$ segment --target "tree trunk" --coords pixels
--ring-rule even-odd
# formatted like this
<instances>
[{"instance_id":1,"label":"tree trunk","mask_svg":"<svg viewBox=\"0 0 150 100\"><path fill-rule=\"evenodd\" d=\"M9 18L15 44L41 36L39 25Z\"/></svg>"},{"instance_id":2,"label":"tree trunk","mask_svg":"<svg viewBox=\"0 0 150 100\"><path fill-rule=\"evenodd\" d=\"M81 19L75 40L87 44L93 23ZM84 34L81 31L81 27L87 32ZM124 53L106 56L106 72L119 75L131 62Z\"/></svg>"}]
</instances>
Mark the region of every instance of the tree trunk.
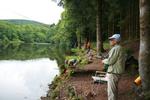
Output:
<instances>
[{"instance_id":1,"label":"tree trunk","mask_svg":"<svg viewBox=\"0 0 150 100\"><path fill-rule=\"evenodd\" d=\"M147 97L149 96L150 97L150 0L140 0L140 46L139 61L139 71L142 82L142 85L144 96ZM150 98L149 98L146 100L150 100Z\"/></svg>"},{"instance_id":2,"label":"tree trunk","mask_svg":"<svg viewBox=\"0 0 150 100\"><path fill-rule=\"evenodd\" d=\"M128 34L128 40L131 40L131 0L129 2L129 13L128 11L129 15L129 19L128 28L129 32L128 30L129 33Z\"/></svg>"},{"instance_id":3,"label":"tree trunk","mask_svg":"<svg viewBox=\"0 0 150 100\"><path fill-rule=\"evenodd\" d=\"M108 36L112 36L113 34L113 26L112 28L113 24L112 23L114 22L110 21L108 23Z\"/></svg>"},{"instance_id":4,"label":"tree trunk","mask_svg":"<svg viewBox=\"0 0 150 100\"><path fill-rule=\"evenodd\" d=\"M102 0L97 0L97 13L96 20L96 24L97 30L96 28L97 32L97 55L100 55L100 52L103 52L104 49L103 48L102 33Z\"/></svg>"},{"instance_id":5,"label":"tree trunk","mask_svg":"<svg viewBox=\"0 0 150 100\"><path fill-rule=\"evenodd\" d=\"M112 32L113 30L112 34L115 34L115 15L114 13L113 17L112 21L113 19L112 28Z\"/></svg>"},{"instance_id":6,"label":"tree trunk","mask_svg":"<svg viewBox=\"0 0 150 100\"><path fill-rule=\"evenodd\" d=\"M137 0L136 3L136 9L138 9L136 12L136 38L139 38L140 34L139 30L140 30L139 17L139 12L140 14L139 7L139 0Z\"/></svg>"},{"instance_id":7,"label":"tree trunk","mask_svg":"<svg viewBox=\"0 0 150 100\"><path fill-rule=\"evenodd\" d=\"M76 32L77 39L78 43L78 48L81 49L81 31L82 33L81 28L78 28Z\"/></svg>"}]
</instances>

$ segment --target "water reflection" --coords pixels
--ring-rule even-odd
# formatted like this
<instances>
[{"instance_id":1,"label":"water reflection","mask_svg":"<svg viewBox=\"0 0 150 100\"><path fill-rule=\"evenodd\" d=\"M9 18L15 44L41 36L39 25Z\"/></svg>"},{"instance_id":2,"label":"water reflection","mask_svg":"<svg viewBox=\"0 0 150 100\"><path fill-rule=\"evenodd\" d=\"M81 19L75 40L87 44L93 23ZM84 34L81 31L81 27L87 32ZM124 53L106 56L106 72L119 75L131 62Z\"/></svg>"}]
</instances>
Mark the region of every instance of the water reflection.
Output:
<instances>
[{"instance_id":1,"label":"water reflection","mask_svg":"<svg viewBox=\"0 0 150 100\"><path fill-rule=\"evenodd\" d=\"M0 100L39 100L40 96L45 95L47 90L48 90L48 83L53 80L54 76L59 73L56 61L49 60L49 58L39 58L41 59L27 60L22 61L16 60L1 60L0 63Z\"/></svg>"},{"instance_id":2,"label":"water reflection","mask_svg":"<svg viewBox=\"0 0 150 100\"><path fill-rule=\"evenodd\" d=\"M64 45L60 44L62 45L46 44L19 44L17 45L13 44L1 45L0 43L0 60L13 60L11 59L20 60L25 60L39 58L49 58L54 60L54 59L56 60L58 64L62 64L64 61L65 57L65 53L70 51L70 47L68 47L65 43Z\"/></svg>"},{"instance_id":3,"label":"water reflection","mask_svg":"<svg viewBox=\"0 0 150 100\"><path fill-rule=\"evenodd\" d=\"M47 90L48 90L48 83L50 83L53 79L56 74L58 74L58 65L56 64L60 64L64 63L65 56L65 52L71 49L67 45L63 44L59 45L49 44L0 44L0 100L37 100L41 97L39 96L45 95Z\"/></svg>"}]
</instances>

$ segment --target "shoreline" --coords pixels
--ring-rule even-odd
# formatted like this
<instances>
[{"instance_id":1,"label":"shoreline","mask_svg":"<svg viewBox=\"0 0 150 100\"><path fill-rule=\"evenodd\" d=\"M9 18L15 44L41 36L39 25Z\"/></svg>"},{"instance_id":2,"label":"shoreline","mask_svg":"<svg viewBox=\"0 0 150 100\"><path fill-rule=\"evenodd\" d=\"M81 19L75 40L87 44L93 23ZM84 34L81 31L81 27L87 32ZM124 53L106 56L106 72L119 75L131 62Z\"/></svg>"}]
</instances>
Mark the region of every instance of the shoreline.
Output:
<instances>
[{"instance_id":1,"label":"shoreline","mask_svg":"<svg viewBox=\"0 0 150 100\"><path fill-rule=\"evenodd\" d=\"M101 66L103 64L99 62L102 62L98 59L95 59L95 61L93 63L85 65L86 66L82 71L77 70L73 75L69 76L69 71L67 74L63 74L54 79L54 80L51 85L50 84L49 90L47 94L47 97L41 97L41 100L99 100L100 97L101 99L102 100L107 100L107 84L97 84L93 83L93 81L91 77L94 73L93 74L94 70L97 70L97 67L100 71L102 67ZM131 88L132 84L133 79L134 80L136 76L125 74L122 78L119 84L119 96L120 100L132 100L136 97L135 96ZM123 85L124 87L121 86ZM101 65L99 65L100 63Z\"/></svg>"},{"instance_id":2,"label":"shoreline","mask_svg":"<svg viewBox=\"0 0 150 100\"><path fill-rule=\"evenodd\" d=\"M51 88L50 94L45 97L41 98L41 100L100 100L107 100L107 84L99 84L101 83L95 84L93 82L92 75L94 75L94 72L98 70L102 70L103 69L103 65L100 58L99 60L94 53L94 58L92 63L86 64L80 69L76 69L73 74L70 74L70 70L72 69L68 69L66 72L66 74L63 74L57 77L54 81ZM118 89L119 89L118 99L121 100L133 100L138 97L137 96L133 90L133 82L136 78L138 76L138 72L137 67L130 65L130 67L128 66L125 72L125 74L123 74L119 83ZM133 43L129 45L125 45L128 51L129 50L133 50L133 54L132 55L136 58L134 59L138 59L138 53L137 49L139 46L137 43L133 44Z\"/></svg>"}]
</instances>

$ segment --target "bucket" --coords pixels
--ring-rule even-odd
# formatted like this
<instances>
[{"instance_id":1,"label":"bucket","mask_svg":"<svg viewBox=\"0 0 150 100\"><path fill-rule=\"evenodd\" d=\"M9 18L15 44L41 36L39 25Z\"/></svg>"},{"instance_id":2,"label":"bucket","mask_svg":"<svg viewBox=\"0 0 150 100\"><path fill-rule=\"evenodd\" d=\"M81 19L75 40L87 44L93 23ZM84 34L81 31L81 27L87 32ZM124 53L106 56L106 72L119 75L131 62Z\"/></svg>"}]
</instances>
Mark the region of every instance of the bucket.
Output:
<instances>
[{"instance_id":1,"label":"bucket","mask_svg":"<svg viewBox=\"0 0 150 100\"><path fill-rule=\"evenodd\" d=\"M141 86L141 80L140 76L136 78L134 82L135 84L139 86L140 84Z\"/></svg>"}]
</instances>

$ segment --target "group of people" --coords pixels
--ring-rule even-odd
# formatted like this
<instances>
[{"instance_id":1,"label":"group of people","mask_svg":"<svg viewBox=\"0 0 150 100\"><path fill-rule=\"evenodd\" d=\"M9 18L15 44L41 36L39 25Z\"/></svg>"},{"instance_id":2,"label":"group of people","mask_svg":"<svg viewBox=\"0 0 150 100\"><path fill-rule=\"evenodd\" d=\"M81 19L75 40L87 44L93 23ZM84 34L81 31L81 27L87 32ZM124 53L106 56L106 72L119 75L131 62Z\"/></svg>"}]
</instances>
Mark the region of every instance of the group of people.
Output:
<instances>
[{"instance_id":1,"label":"group of people","mask_svg":"<svg viewBox=\"0 0 150 100\"><path fill-rule=\"evenodd\" d=\"M65 60L65 65L71 66L74 67L82 60L74 59L76 58L72 59L74 58L67 60Z\"/></svg>"},{"instance_id":2,"label":"group of people","mask_svg":"<svg viewBox=\"0 0 150 100\"><path fill-rule=\"evenodd\" d=\"M124 72L125 68L125 54L123 49L121 45L120 44L121 39L120 34L114 34L113 36L109 37L109 40L110 44L112 47L108 54L109 55L108 58L107 58L101 61L103 62L105 66L105 70L107 74L106 73L107 81L107 88L108 96L108 100L117 100L118 92L118 83L121 77L121 74ZM90 43L89 41L86 45L87 53L89 60L90 61L92 61L93 55L91 51L91 48ZM76 59L69 59L71 60L67 60L66 59L65 64L67 64L71 66L75 66L80 62Z\"/></svg>"},{"instance_id":3,"label":"group of people","mask_svg":"<svg viewBox=\"0 0 150 100\"><path fill-rule=\"evenodd\" d=\"M88 60L88 63L92 63L93 61L93 56L94 58L93 52L91 48L91 44L90 41L86 41L85 46L84 44L84 48L86 51L87 56Z\"/></svg>"}]
</instances>

